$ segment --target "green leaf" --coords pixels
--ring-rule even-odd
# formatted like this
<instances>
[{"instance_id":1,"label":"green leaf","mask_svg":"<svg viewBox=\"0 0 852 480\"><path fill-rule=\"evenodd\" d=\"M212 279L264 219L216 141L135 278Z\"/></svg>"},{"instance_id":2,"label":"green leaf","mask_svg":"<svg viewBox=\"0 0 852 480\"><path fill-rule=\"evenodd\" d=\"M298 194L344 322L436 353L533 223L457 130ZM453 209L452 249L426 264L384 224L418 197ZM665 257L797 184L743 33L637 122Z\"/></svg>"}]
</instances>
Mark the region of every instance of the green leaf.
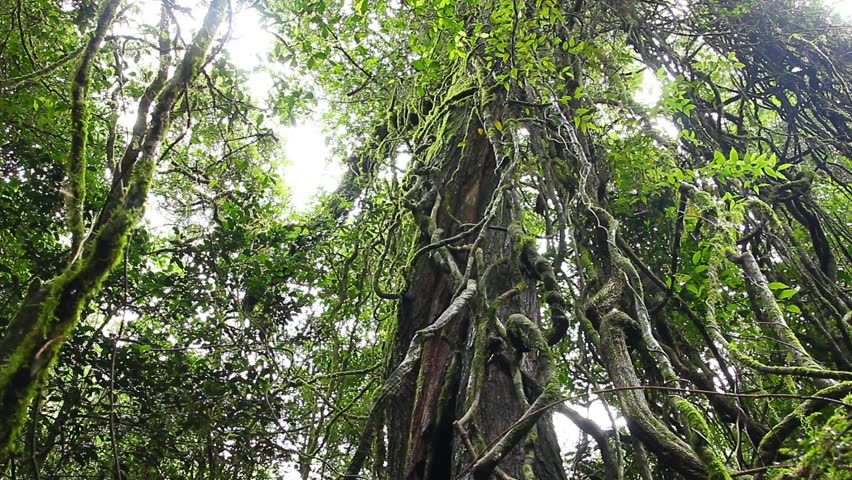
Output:
<instances>
[{"instance_id":1,"label":"green leaf","mask_svg":"<svg viewBox=\"0 0 852 480\"><path fill-rule=\"evenodd\" d=\"M788 289L782 291L779 296L779 299L785 299L794 296L797 292L798 294L798 290L792 289Z\"/></svg>"},{"instance_id":2,"label":"green leaf","mask_svg":"<svg viewBox=\"0 0 852 480\"><path fill-rule=\"evenodd\" d=\"M367 11L368 4L367 0L357 0L355 4L355 9L354 7L355 12L359 15L364 15Z\"/></svg>"},{"instance_id":3,"label":"green leaf","mask_svg":"<svg viewBox=\"0 0 852 480\"><path fill-rule=\"evenodd\" d=\"M796 305L795 304L791 304L786 306L786 311L793 313L801 313L801 312L800 308Z\"/></svg>"},{"instance_id":4,"label":"green leaf","mask_svg":"<svg viewBox=\"0 0 852 480\"><path fill-rule=\"evenodd\" d=\"M702 257L702 252L700 251L698 251L693 254L692 259L693 264L697 264L696 265L700 262Z\"/></svg>"},{"instance_id":5,"label":"green leaf","mask_svg":"<svg viewBox=\"0 0 852 480\"><path fill-rule=\"evenodd\" d=\"M789 288L789 286L781 282L772 282L768 285L770 289L774 290L785 289Z\"/></svg>"}]
</instances>

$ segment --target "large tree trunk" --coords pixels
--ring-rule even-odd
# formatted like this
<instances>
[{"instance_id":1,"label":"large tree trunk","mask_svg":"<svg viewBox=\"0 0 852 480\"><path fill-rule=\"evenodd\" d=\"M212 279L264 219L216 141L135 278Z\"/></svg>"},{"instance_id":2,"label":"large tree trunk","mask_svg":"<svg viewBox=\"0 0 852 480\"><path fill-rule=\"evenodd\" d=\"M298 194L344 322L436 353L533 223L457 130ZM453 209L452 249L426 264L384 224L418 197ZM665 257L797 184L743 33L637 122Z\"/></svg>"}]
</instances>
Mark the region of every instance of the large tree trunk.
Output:
<instances>
[{"instance_id":1,"label":"large tree trunk","mask_svg":"<svg viewBox=\"0 0 852 480\"><path fill-rule=\"evenodd\" d=\"M492 140L502 134L491 125L481 125L472 106L478 96L471 91L465 97L437 107L428 122L442 127L432 135L437 139L416 161L435 168L421 168L420 191L411 206L423 234L418 245L423 247L456 235L485 220L484 228L475 229L452 246L475 245L482 256L479 268L472 268L479 287L476 296L468 303L464 313L445 326L442 333L427 339L423 347L415 383L387 406L388 478L422 479L472 478L474 460L470 447L480 456L511 429L537 398L543 386L530 382L519 392L520 363L527 379L536 379L543 367L531 354L522 362L522 354L500 330L511 314L521 314L538 324L541 309L534 280L518 268L519 249L508 232L520 213L512 203L513 192L502 188L501 179L513 166L505 157L498 167ZM440 247L420 256L414 261L400 305L392 367L402 362L416 333L430 325L448 308L462 283L449 272L457 267L464 275L472 250ZM547 413L537 423L537 437L528 437L536 452L532 465L535 479L565 479L550 417ZM499 463L499 468L512 477L524 478L525 442L521 439ZM495 309L493 303L498 296L519 286L518 291ZM474 404L475 413L467 424L454 426Z\"/></svg>"}]
</instances>

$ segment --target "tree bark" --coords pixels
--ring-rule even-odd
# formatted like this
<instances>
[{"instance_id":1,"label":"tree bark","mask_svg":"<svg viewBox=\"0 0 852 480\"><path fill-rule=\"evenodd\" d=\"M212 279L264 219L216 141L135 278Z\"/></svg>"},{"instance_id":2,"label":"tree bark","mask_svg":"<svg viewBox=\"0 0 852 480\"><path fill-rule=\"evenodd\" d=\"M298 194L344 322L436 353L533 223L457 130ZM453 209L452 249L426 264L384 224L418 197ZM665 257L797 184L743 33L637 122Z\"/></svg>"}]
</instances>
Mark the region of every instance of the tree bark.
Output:
<instances>
[{"instance_id":1,"label":"tree bark","mask_svg":"<svg viewBox=\"0 0 852 480\"><path fill-rule=\"evenodd\" d=\"M453 245L468 244L467 250L436 248L416 259L408 278L408 286L400 302L391 366L400 364L417 332L429 326L450 304L460 284L453 271L465 272L473 249L481 258L480 268L472 269L480 282L476 298L468 303L465 314L446 326L441 335L429 338L424 344L415 383L387 407L388 477L414 480L452 478L488 478L474 473L473 463L515 426L541 391L531 392L530 384L519 390L520 366L533 379L542 367L532 355L523 357L500 327L513 314L522 314L538 325L540 308L534 277L522 273L517 264L519 250L508 233L520 213L511 202L513 193L500 181L513 166L507 158L495 161L495 146L484 129L492 129L492 138L501 132L474 120L476 96L471 92L468 97L435 109L445 117L429 121L445 128L433 134L437 140L416 160L432 166L421 178L422 198L432 200L424 205L411 205L423 233L420 246L458 235L484 221L483 226ZM565 479L549 411L535 423L538 436L518 435L519 439L495 465L507 475L524 479L525 441L531 439L535 459L530 464L535 479ZM494 298L521 285L516 294L495 308ZM468 425L456 425L473 404L477 405ZM500 119L499 109L490 115Z\"/></svg>"}]
</instances>

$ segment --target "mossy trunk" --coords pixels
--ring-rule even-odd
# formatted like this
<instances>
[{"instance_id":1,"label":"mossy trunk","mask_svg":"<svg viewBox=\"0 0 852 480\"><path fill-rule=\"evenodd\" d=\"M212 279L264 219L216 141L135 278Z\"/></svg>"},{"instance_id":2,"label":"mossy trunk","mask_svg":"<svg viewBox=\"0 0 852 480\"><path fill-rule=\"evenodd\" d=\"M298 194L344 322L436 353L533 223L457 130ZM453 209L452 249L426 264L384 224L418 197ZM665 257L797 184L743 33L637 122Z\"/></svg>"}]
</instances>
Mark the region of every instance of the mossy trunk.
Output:
<instances>
[{"instance_id":1,"label":"mossy trunk","mask_svg":"<svg viewBox=\"0 0 852 480\"><path fill-rule=\"evenodd\" d=\"M198 73L219 26L225 17L227 1L213 0L201 28L157 100L142 145L127 174L127 186L113 195L119 200L113 208L104 211L95 231L88 239L75 239L69 265L56 277L42 284L34 281L17 313L0 340L0 460L10 452L23 424L31 401L49 373L62 345L77 323L86 302L98 293L103 282L120 260L130 233L142 215L158 157L158 148L168 129L170 113L177 99ZM72 219L68 226L75 235L79 233L79 221ZM76 167L73 160L67 171L72 177ZM82 179L75 188L86 189ZM85 131L87 125L73 127Z\"/></svg>"},{"instance_id":2,"label":"mossy trunk","mask_svg":"<svg viewBox=\"0 0 852 480\"><path fill-rule=\"evenodd\" d=\"M480 457L518 422L541 392L541 386L529 381L521 390L521 376L534 379L541 367L532 356L522 359L522 353L515 348L502 327L511 314L522 314L538 324L541 310L534 279L526 277L518 266L518 250L508 232L520 213L511 200L513 194L503 181L511 168L508 159L495 160L494 135L502 135L491 125L483 125L476 109L478 95L468 91L468 95L436 107L426 122L435 129L422 135L436 140L413 159L424 167L417 184L422 191L410 197L421 201L410 208L421 227L421 247L459 234L484 221L484 227L451 244L452 250L436 249L415 259L408 276L408 286L400 302L391 368L401 363L415 334L435 321L450 305L460 285L448 263L454 263L464 275L473 251L482 252L477 267L470 270L479 283L477 295L457 318L424 343L415 381L386 407L388 478L416 480L458 478L476 478L473 467L476 457ZM550 415L545 414L496 466L513 478L565 479ZM496 306L495 298L513 289L515 294ZM524 476L525 461L532 469L534 477ZM468 423L458 425L468 411L473 413ZM497 119L499 107L486 106Z\"/></svg>"}]
</instances>

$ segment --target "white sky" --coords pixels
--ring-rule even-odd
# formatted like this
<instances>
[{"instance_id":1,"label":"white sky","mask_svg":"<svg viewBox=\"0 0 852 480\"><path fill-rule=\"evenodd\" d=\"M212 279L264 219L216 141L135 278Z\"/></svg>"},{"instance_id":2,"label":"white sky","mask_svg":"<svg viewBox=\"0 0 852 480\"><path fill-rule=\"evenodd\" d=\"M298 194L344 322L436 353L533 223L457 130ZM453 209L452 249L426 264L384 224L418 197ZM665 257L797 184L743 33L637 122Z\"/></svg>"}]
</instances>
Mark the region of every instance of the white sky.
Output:
<instances>
[{"instance_id":1,"label":"white sky","mask_svg":"<svg viewBox=\"0 0 852 480\"><path fill-rule=\"evenodd\" d=\"M284 179L290 190L292 206L296 211L305 211L311 206L313 197L321 191L330 191L335 188L341 176L341 171L338 163L332 161L329 148L325 138L319 118L299 119L295 126L284 126L269 117L270 126L283 144L286 162L282 174ZM252 8L239 12L233 19L232 38L225 48L231 60L237 67L250 73L249 92L259 105L263 105L273 85L270 69L281 69L281 65L269 65L266 58L276 39L263 28L258 14Z\"/></svg>"}]
</instances>

